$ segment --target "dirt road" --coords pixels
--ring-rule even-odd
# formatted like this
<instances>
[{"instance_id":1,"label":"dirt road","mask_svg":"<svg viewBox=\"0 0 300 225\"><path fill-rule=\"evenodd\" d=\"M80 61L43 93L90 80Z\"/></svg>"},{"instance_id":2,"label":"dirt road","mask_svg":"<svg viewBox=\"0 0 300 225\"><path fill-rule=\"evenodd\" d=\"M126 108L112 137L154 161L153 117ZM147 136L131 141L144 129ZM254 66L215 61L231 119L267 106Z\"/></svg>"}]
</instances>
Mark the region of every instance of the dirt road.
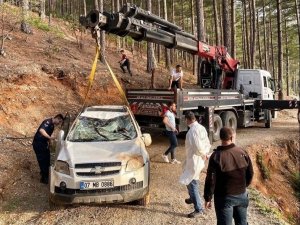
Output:
<instances>
[{"instance_id":1,"label":"dirt road","mask_svg":"<svg viewBox=\"0 0 300 225\"><path fill-rule=\"evenodd\" d=\"M146 224L216 224L214 210L209 210L202 218L192 219L187 218L186 214L193 211L192 207L184 203L187 193L186 187L177 183L181 172L181 166L162 163L161 153L167 148L168 143L166 138L158 133L152 134L153 144L148 148L151 159L151 202L149 206L143 207L130 204L121 205L91 206L81 206L69 207L65 209L52 211L49 210L47 196L48 190L47 186L39 183L37 163L29 142L24 140L16 142L9 140L3 140L0 144L1 148L0 155L0 225L9 224L100 224L112 225L125 224L135 225ZM237 144L244 147L254 144L269 144L282 139L292 140L299 137L299 127L296 117L296 112L282 112L279 118L273 123L273 127L270 129L263 128L262 124L252 128L240 129L237 135ZM249 224L284 224L276 219L270 214L262 214L260 209L251 200L249 211ZM184 160L185 155L184 144L184 140L180 138L177 154L179 160ZM203 184L205 175L204 171L201 175L201 193L203 193Z\"/></svg>"}]
</instances>

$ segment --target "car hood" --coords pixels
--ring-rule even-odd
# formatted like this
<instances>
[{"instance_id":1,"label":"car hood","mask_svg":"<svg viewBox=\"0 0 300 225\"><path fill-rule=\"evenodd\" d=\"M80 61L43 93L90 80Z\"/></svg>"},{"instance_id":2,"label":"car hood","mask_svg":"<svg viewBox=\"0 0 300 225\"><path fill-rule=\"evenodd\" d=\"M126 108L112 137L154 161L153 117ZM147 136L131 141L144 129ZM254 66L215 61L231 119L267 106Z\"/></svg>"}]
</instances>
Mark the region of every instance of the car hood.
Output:
<instances>
[{"instance_id":1,"label":"car hood","mask_svg":"<svg viewBox=\"0 0 300 225\"><path fill-rule=\"evenodd\" d=\"M84 163L110 162L122 162L126 163L132 156L141 155L141 138L136 138L136 139L124 141L104 142L73 142L65 141L62 145L59 153L57 159L58 160L66 161L70 167L74 167L75 164Z\"/></svg>"}]
</instances>

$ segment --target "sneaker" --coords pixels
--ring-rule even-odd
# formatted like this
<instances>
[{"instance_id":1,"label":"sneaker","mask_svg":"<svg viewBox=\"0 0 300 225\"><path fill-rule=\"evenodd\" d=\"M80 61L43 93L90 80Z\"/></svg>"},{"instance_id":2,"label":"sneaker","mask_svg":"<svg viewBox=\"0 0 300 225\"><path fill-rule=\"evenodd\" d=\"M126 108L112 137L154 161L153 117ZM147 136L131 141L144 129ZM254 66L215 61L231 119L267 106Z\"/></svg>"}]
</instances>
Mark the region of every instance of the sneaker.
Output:
<instances>
[{"instance_id":1,"label":"sneaker","mask_svg":"<svg viewBox=\"0 0 300 225\"><path fill-rule=\"evenodd\" d=\"M164 162L169 163L169 161L168 156L163 154L162 157L164 161Z\"/></svg>"},{"instance_id":2,"label":"sneaker","mask_svg":"<svg viewBox=\"0 0 300 225\"><path fill-rule=\"evenodd\" d=\"M195 218L201 216L205 215L204 214L204 212L202 211L196 211L195 209L195 211L187 215L188 218Z\"/></svg>"},{"instance_id":3,"label":"sneaker","mask_svg":"<svg viewBox=\"0 0 300 225\"><path fill-rule=\"evenodd\" d=\"M171 164L181 164L181 162L176 159L173 159L171 162Z\"/></svg>"},{"instance_id":4,"label":"sneaker","mask_svg":"<svg viewBox=\"0 0 300 225\"><path fill-rule=\"evenodd\" d=\"M185 203L188 204L192 204L193 203L191 199L189 198L187 199L185 199Z\"/></svg>"}]
</instances>

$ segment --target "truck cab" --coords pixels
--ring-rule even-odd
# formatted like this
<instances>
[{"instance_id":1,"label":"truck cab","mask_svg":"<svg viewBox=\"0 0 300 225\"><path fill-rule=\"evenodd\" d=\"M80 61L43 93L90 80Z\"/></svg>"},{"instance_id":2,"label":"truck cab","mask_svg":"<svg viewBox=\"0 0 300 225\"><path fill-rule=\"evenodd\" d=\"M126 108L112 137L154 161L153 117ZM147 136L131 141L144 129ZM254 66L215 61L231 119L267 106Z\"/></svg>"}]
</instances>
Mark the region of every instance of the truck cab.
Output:
<instances>
[{"instance_id":1,"label":"truck cab","mask_svg":"<svg viewBox=\"0 0 300 225\"><path fill-rule=\"evenodd\" d=\"M274 96L275 88L274 81L271 76L271 75L268 71L257 69L239 69L237 75L236 84L236 88L240 90L244 95L258 100L274 100Z\"/></svg>"}]
</instances>

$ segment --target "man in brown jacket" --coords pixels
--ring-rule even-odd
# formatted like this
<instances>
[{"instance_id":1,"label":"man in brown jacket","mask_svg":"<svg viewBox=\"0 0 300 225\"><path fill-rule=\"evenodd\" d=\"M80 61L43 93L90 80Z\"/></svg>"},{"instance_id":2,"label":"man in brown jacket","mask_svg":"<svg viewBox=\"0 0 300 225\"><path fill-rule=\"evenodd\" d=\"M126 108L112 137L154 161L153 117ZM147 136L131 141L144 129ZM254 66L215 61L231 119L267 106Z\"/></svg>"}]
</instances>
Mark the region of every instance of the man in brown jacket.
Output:
<instances>
[{"instance_id":1,"label":"man in brown jacket","mask_svg":"<svg viewBox=\"0 0 300 225\"><path fill-rule=\"evenodd\" d=\"M225 127L220 130L220 137L223 145L217 147L217 148L210 157L205 184L204 192L205 206L207 208L211 208L211 202L213 194L214 196L214 201L217 220L217 225L232 225L232 217L237 225L247 225L247 209L249 202L246 189L251 183L253 176L253 169L251 160L247 153L242 149L234 144L236 135L232 128Z\"/></svg>"}]
</instances>

